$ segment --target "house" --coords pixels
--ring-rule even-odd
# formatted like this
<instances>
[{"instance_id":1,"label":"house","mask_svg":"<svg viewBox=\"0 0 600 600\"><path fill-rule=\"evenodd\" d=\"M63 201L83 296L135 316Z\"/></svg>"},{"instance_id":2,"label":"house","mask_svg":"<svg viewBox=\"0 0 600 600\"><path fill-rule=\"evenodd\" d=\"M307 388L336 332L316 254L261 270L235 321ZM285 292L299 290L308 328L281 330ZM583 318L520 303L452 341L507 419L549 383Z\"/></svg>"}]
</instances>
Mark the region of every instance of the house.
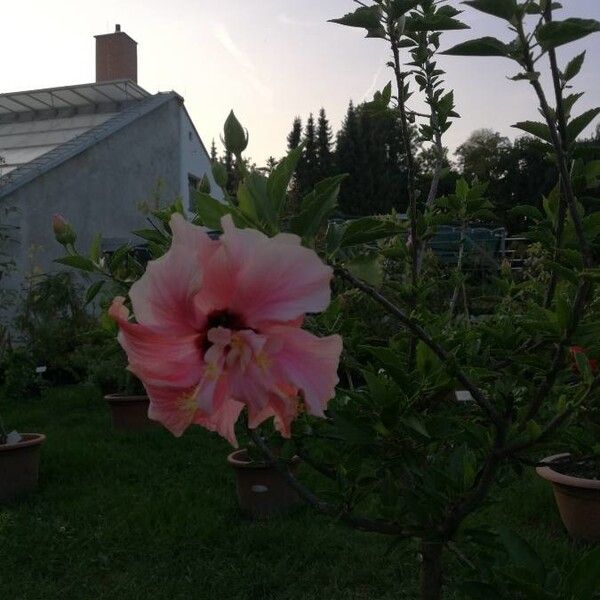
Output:
<instances>
[{"instance_id":1,"label":"house","mask_svg":"<svg viewBox=\"0 0 600 600\"><path fill-rule=\"evenodd\" d=\"M52 235L51 218L54 213L61 213L71 222L78 235L78 247L87 251L95 234L100 233L114 241L131 239L130 231L147 226L146 215L141 208L162 201L163 206L178 197L189 207L191 188L198 186L204 175L208 176L213 194L218 198L220 192L212 177L208 153L185 107L183 98L175 92L151 94L137 84L137 43L117 26L114 33L96 36L96 82L48 89L0 94L0 222L6 235L3 252L13 259L15 269L0 275L0 288L18 290L27 272L51 272L59 267L52 261L64 253Z\"/></svg>"}]
</instances>

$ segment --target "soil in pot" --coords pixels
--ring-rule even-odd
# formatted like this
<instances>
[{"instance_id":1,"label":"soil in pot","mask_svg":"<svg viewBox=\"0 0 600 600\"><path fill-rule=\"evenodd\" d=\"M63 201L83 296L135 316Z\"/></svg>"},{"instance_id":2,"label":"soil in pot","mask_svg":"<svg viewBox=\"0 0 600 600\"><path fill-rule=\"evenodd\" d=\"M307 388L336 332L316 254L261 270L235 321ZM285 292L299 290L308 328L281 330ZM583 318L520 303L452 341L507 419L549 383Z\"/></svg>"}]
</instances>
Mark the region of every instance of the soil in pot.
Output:
<instances>
[{"instance_id":1,"label":"soil in pot","mask_svg":"<svg viewBox=\"0 0 600 600\"><path fill-rule=\"evenodd\" d=\"M145 395L129 395L112 394L104 396L109 406L112 424L114 429L119 431L126 432L141 431L152 428L157 427L157 423L148 418L149 398Z\"/></svg>"},{"instance_id":2,"label":"soil in pot","mask_svg":"<svg viewBox=\"0 0 600 600\"><path fill-rule=\"evenodd\" d=\"M20 442L0 445L0 502L11 500L27 493L35 491L38 485L40 454L41 447L46 438L41 434L23 433Z\"/></svg>"},{"instance_id":3,"label":"soil in pot","mask_svg":"<svg viewBox=\"0 0 600 600\"><path fill-rule=\"evenodd\" d=\"M569 461L570 454L561 454L544 459L545 466L536 467L537 474L552 484L555 497L563 523L572 537L578 539L600 541L600 472L598 459L587 459L579 461Z\"/></svg>"},{"instance_id":4,"label":"soil in pot","mask_svg":"<svg viewBox=\"0 0 600 600\"><path fill-rule=\"evenodd\" d=\"M236 489L239 506L244 513L255 519L262 519L287 513L297 506L301 501L297 493L274 466L267 463L254 461L250 458L246 449L240 449L228 455L228 462L234 470L236 481ZM290 461L290 470L294 473L300 460L297 456Z\"/></svg>"}]
</instances>

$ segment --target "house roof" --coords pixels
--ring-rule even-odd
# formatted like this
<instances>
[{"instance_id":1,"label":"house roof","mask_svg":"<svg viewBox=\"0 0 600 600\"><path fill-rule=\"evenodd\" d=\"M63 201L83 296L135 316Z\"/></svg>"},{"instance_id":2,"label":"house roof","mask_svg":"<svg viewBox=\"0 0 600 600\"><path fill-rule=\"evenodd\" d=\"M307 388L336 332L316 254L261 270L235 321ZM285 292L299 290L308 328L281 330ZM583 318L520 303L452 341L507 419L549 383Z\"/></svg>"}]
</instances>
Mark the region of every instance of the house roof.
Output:
<instances>
[{"instance_id":1,"label":"house roof","mask_svg":"<svg viewBox=\"0 0 600 600\"><path fill-rule=\"evenodd\" d=\"M172 99L180 97L174 92L151 95L133 82L124 80L4 94L0 94L0 156L5 164L0 163L0 198L5 197L22 186L80 153Z\"/></svg>"}]
</instances>

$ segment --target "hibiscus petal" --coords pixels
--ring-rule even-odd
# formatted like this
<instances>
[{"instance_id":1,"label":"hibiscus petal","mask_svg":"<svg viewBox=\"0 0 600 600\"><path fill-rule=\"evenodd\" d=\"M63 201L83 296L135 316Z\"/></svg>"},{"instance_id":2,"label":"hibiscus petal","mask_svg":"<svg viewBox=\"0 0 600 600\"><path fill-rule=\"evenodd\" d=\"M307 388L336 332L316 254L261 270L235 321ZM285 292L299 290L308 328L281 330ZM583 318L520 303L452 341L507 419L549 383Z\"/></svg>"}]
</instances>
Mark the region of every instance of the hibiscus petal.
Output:
<instances>
[{"instance_id":1,"label":"hibiscus petal","mask_svg":"<svg viewBox=\"0 0 600 600\"><path fill-rule=\"evenodd\" d=\"M243 315L248 327L260 328L261 323L271 321L285 322L295 320L304 314L323 311L330 302L330 283L333 271L321 261L315 252L300 245L293 235L283 234L270 238L259 232L247 229L236 229L229 215L222 219L224 233L221 238L222 246L229 260L228 276L235 281L235 289L228 288L227 306L235 313ZM210 279L204 282L208 290L216 284L219 274L212 271Z\"/></svg>"},{"instance_id":2,"label":"hibiscus petal","mask_svg":"<svg viewBox=\"0 0 600 600\"><path fill-rule=\"evenodd\" d=\"M195 420L199 412L196 401L197 388L182 388L171 386L161 386L145 384L146 391L150 400L150 405L148 413L149 418L159 422L169 430L175 437L180 437L184 432Z\"/></svg>"},{"instance_id":3,"label":"hibiscus petal","mask_svg":"<svg viewBox=\"0 0 600 600\"><path fill-rule=\"evenodd\" d=\"M204 324L205 316L196 307L193 300L202 283L202 264L206 263L219 247L219 242L211 240L204 229L189 223L179 214L174 214L170 222L173 238L171 247L164 256L154 261L149 262L145 273L131 288L129 292L137 322L153 328L167 329L174 333L186 332L191 328L198 329Z\"/></svg>"},{"instance_id":4,"label":"hibiscus petal","mask_svg":"<svg viewBox=\"0 0 600 600\"><path fill-rule=\"evenodd\" d=\"M250 404L248 407L248 426L253 429L257 428L261 424L270 417L274 417L274 425L276 430L285 438L291 438L291 424L298 414L298 399L297 395L285 396L270 394L267 405L261 410L256 410Z\"/></svg>"},{"instance_id":5,"label":"hibiscus petal","mask_svg":"<svg viewBox=\"0 0 600 600\"><path fill-rule=\"evenodd\" d=\"M310 414L322 417L328 402L335 394L335 387L339 381L337 373L342 347L342 338L336 335L323 338L319 338L299 328L280 326L275 326L264 332L270 337L278 338L282 348L273 357L273 368L277 374L278 379L294 386L303 393L307 410Z\"/></svg>"},{"instance_id":6,"label":"hibiscus petal","mask_svg":"<svg viewBox=\"0 0 600 600\"><path fill-rule=\"evenodd\" d=\"M235 433L235 425L244 405L226 396L218 405L214 411L210 414L198 412L193 421L211 431L214 431L229 441L231 445L237 448L238 444Z\"/></svg>"},{"instance_id":7,"label":"hibiscus petal","mask_svg":"<svg viewBox=\"0 0 600 600\"><path fill-rule=\"evenodd\" d=\"M119 324L118 340L127 354L130 370L145 383L159 385L172 385L178 388L188 388L195 385L200 381L203 367L201 353L199 346L201 335L195 332L184 335L165 334L156 331L145 326L128 321L128 309L124 306L122 298L115 298L108 314Z\"/></svg>"}]
</instances>

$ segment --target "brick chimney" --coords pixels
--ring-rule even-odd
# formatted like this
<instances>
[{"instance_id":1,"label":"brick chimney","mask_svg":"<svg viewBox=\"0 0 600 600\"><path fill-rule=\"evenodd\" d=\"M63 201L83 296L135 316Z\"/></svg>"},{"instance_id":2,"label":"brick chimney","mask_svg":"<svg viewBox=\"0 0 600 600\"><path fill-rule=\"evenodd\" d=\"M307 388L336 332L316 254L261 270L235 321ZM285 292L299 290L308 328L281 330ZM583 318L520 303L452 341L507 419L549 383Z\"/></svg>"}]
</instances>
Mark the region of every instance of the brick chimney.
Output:
<instances>
[{"instance_id":1,"label":"brick chimney","mask_svg":"<svg viewBox=\"0 0 600 600\"><path fill-rule=\"evenodd\" d=\"M129 36L125 33L121 31L121 27L117 23L114 33L95 36L96 42L96 82L108 81L126 79L137 83L137 43Z\"/></svg>"}]
</instances>

